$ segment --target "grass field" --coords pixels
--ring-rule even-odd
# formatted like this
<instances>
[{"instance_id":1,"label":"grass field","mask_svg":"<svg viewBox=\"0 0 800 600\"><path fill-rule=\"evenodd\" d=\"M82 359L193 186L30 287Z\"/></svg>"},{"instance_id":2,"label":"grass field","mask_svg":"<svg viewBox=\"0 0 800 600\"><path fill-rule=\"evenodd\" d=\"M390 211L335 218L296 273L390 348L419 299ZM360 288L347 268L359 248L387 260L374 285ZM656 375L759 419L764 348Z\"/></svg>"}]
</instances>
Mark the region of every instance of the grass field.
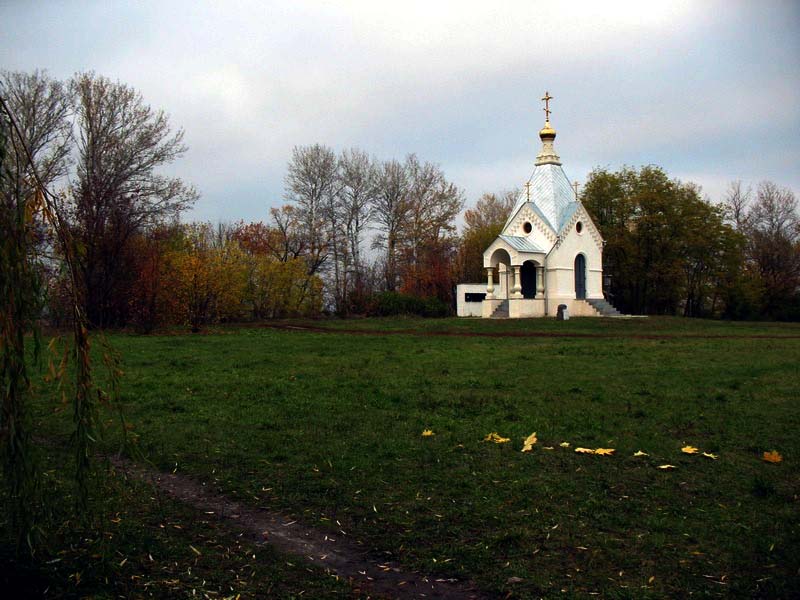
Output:
<instances>
[{"instance_id":1,"label":"grass field","mask_svg":"<svg viewBox=\"0 0 800 600\"><path fill-rule=\"evenodd\" d=\"M454 337L408 334L388 335L224 327L207 335L110 335L124 362L123 406L147 457L161 468L215 481L225 492L252 504L286 511L305 524L339 530L412 569L473 580L488 594L521 598L601 595L618 598L705 596L788 597L800 590L800 367L800 326L692 321L678 319L531 321L371 319L312 324L332 328L415 331L589 333L605 337ZM346 594L341 585L303 568L305 580L274 556L265 578L274 577L286 596L311 588L311 598ZM54 434L67 428L69 415L53 413L54 401L45 396L36 406L40 429ZM130 536L127 548L146 564L147 533ZM615 448L613 456L576 454L574 447ZM521 453L522 440L535 430L540 440L531 453ZM775 449L785 457L780 465L763 462L762 452ZM680 452L687 444L720 457L716 460ZM501 445L482 441L493 430L512 440ZM144 502L131 519L155 520ZM160 506L160 521L187 508ZM109 429L106 444L115 447L115 429ZM241 584L244 598L254 589Z\"/></svg>"}]
</instances>

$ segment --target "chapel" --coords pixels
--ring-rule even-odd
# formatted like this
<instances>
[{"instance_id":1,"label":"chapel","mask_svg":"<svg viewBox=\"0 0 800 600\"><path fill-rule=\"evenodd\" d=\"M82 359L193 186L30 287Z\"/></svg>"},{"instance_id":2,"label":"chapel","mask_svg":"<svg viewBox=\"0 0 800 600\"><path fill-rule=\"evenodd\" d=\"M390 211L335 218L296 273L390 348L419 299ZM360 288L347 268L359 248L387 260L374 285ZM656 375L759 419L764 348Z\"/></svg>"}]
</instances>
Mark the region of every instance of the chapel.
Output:
<instances>
[{"instance_id":1,"label":"chapel","mask_svg":"<svg viewBox=\"0 0 800 600\"><path fill-rule=\"evenodd\" d=\"M546 92L544 98L545 123L539 133L541 147L532 172L516 202L500 234L483 253L483 265L487 274L486 284L458 285L458 314L464 316L501 317L514 318L556 316L560 306L571 316L612 316L620 314L604 299L602 259L604 241L590 216L577 197L577 192L566 175L554 146L556 132L550 122L550 101L554 98Z\"/></svg>"}]
</instances>

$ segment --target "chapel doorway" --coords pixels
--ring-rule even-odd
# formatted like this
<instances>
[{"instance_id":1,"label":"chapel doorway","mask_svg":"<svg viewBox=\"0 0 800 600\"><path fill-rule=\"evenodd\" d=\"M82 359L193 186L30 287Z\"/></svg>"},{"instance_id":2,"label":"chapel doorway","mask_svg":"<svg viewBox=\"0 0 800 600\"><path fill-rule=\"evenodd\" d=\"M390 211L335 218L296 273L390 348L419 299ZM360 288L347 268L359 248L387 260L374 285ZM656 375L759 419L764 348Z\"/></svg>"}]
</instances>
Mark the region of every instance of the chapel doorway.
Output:
<instances>
[{"instance_id":1,"label":"chapel doorway","mask_svg":"<svg viewBox=\"0 0 800 600\"><path fill-rule=\"evenodd\" d=\"M586 271L585 258L583 254L578 254L575 259L574 266L575 289L576 299L583 300L586 298Z\"/></svg>"},{"instance_id":2,"label":"chapel doorway","mask_svg":"<svg viewBox=\"0 0 800 600\"><path fill-rule=\"evenodd\" d=\"M527 261L522 264L520 272L521 276L521 292L524 298L529 299L535 298L536 294L536 264L532 261Z\"/></svg>"}]
</instances>

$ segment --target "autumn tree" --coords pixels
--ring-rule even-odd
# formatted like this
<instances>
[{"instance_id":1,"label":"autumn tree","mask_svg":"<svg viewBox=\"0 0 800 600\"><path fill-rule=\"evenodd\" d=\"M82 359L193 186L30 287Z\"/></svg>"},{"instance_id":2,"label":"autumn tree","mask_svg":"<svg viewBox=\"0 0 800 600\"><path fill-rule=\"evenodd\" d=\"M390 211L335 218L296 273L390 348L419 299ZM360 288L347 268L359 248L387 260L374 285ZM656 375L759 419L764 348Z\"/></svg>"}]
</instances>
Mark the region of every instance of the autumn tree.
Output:
<instances>
[{"instance_id":1,"label":"autumn tree","mask_svg":"<svg viewBox=\"0 0 800 600\"><path fill-rule=\"evenodd\" d=\"M92 324L99 327L122 323L125 318L125 289L128 273L129 242L134 235L148 228L174 219L198 197L196 191L179 179L158 174L157 169L174 161L186 151L181 130L173 131L164 112L153 109L145 103L141 95L129 86L90 73L78 74L70 83L75 120L76 170L65 207L74 231L83 249L79 260L85 284L86 311Z\"/></svg>"},{"instance_id":2,"label":"autumn tree","mask_svg":"<svg viewBox=\"0 0 800 600\"><path fill-rule=\"evenodd\" d=\"M478 282L483 281L485 274L483 267L483 252L496 238L500 233L514 206L518 193L515 189L497 193L485 193L477 201L474 207L466 210L464 214L464 227L458 245L457 270L458 274L457 279L461 282Z\"/></svg>"},{"instance_id":3,"label":"autumn tree","mask_svg":"<svg viewBox=\"0 0 800 600\"><path fill-rule=\"evenodd\" d=\"M438 165L427 162L421 162L414 154L406 158L405 167L409 183L407 200L408 204L408 212L402 238L403 250L403 277L406 289L418 289L420 283L417 279L423 276L428 266L424 257L453 244L443 244L444 240L452 237L456 230L455 219L463 207L463 194L457 187L446 179L444 173ZM447 283L441 282L439 287L445 287L449 290L452 285L452 271L447 276ZM446 253L448 260L452 259L452 253Z\"/></svg>"}]
</instances>

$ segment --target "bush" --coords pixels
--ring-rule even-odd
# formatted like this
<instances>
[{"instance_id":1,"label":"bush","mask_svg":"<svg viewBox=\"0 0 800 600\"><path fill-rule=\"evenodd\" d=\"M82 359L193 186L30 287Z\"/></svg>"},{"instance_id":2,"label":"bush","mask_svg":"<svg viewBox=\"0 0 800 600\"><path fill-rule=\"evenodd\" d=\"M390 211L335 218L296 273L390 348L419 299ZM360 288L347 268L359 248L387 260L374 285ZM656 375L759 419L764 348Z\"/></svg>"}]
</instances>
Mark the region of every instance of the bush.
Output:
<instances>
[{"instance_id":1,"label":"bush","mask_svg":"<svg viewBox=\"0 0 800 600\"><path fill-rule=\"evenodd\" d=\"M413 315L425 317L444 317L449 315L450 310L448 305L435 297L425 298L394 292L384 292L373 296L367 306L367 316L384 316Z\"/></svg>"}]
</instances>

